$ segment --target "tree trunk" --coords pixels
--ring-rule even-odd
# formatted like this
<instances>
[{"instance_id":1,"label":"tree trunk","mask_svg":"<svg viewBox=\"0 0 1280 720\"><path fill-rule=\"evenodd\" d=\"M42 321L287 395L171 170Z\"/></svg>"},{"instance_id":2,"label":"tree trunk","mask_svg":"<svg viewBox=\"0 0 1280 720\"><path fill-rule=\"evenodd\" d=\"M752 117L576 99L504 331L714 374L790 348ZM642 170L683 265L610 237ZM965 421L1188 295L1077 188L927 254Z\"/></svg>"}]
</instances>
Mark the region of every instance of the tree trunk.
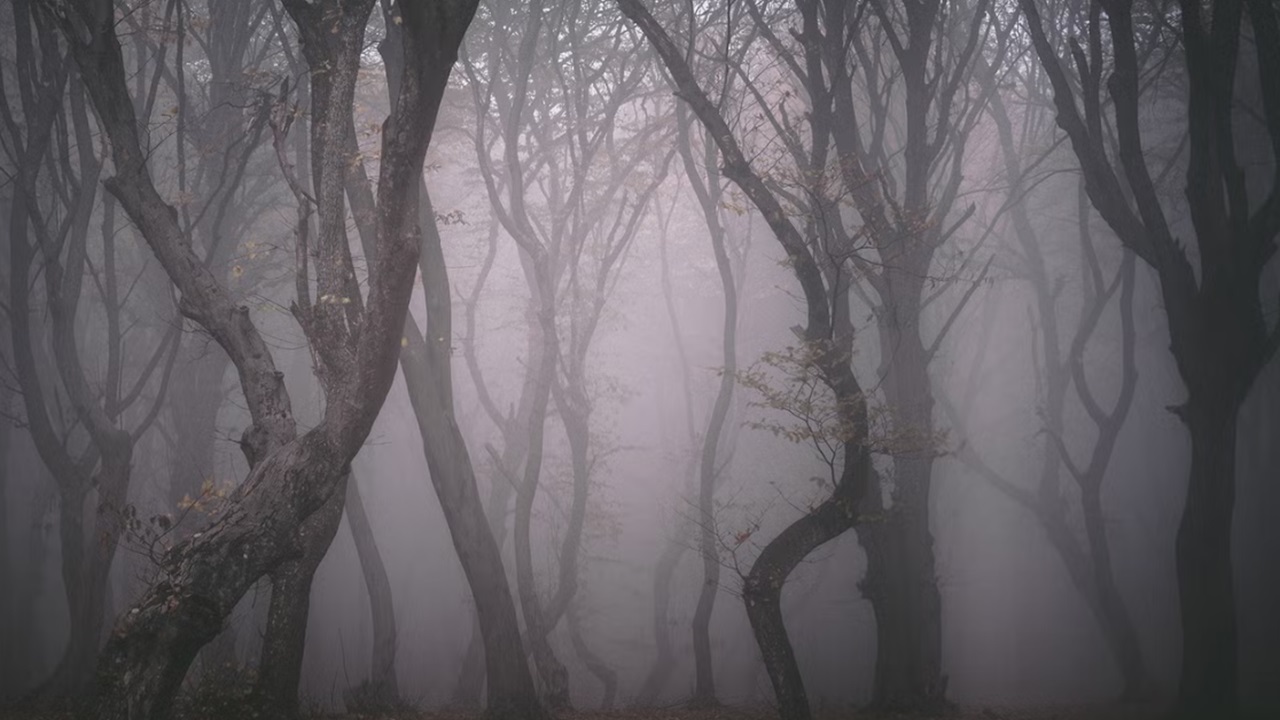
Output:
<instances>
[{"instance_id":1,"label":"tree trunk","mask_svg":"<svg viewBox=\"0 0 1280 720\"><path fill-rule=\"evenodd\" d=\"M40 694L50 697L77 696L89 690L101 645L106 616L107 588L112 565L125 522L125 500L131 472L132 443L127 434L120 434L105 448L92 484L96 492L83 485L63 485L59 502L59 527L62 555L62 576L70 622L68 643L53 673L41 686Z\"/></svg>"},{"instance_id":2,"label":"tree trunk","mask_svg":"<svg viewBox=\"0 0 1280 720\"><path fill-rule=\"evenodd\" d=\"M299 689L309 613L311 586L316 570L326 554L336 534L342 517L349 478L345 473L326 503L307 518L299 532L302 551L301 557L284 562L272 572L270 602L255 693L264 707L269 708L280 717L297 717L299 704Z\"/></svg>"},{"instance_id":3,"label":"tree trunk","mask_svg":"<svg viewBox=\"0 0 1280 720\"><path fill-rule=\"evenodd\" d=\"M580 661L587 667L588 671L603 684L603 693L600 710L607 711L613 710L618 682L617 673L605 661L590 648L583 633L582 624L576 604L569 607L566 618L571 644Z\"/></svg>"},{"instance_id":4,"label":"tree trunk","mask_svg":"<svg viewBox=\"0 0 1280 720\"><path fill-rule=\"evenodd\" d=\"M357 478L353 476L348 479L346 501L348 525L352 534L370 602L373 633L370 682L377 697L393 703L399 701L399 693L396 666L397 643L396 622L389 579L381 553L376 543L358 486Z\"/></svg>"},{"instance_id":5,"label":"tree trunk","mask_svg":"<svg viewBox=\"0 0 1280 720\"><path fill-rule=\"evenodd\" d=\"M7 679L6 690L0 693L0 702L7 700L13 686L12 678L16 673L22 649L16 641L18 623L22 622L16 615L17 599L24 591L16 577L16 569L12 563L8 511L12 489L10 461L11 435L13 427L7 419L0 419L0 540L4 541L0 549L0 579L4 583L0 593L0 674ZM6 385L0 388L0 411L9 412L9 393ZM7 327L0 337L7 336Z\"/></svg>"},{"instance_id":6,"label":"tree trunk","mask_svg":"<svg viewBox=\"0 0 1280 720\"><path fill-rule=\"evenodd\" d=\"M682 522L678 535L668 541L656 564L654 575L653 598L653 631L656 653L653 663L636 697L635 704L641 708L656 704L672 673L676 659L672 645L669 615L671 600L671 585L675 570L688 548L688 540L693 528L691 522Z\"/></svg>"},{"instance_id":7,"label":"tree trunk","mask_svg":"<svg viewBox=\"0 0 1280 720\"><path fill-rule=\"evenodd\" d=\"M499 428L503 438L503 448L500 458L493 459L497 464L495 476L491 480L485 513L500 556L506 540L508 529L506 518L514 490L514 478L519 476L526 451L524 423L521 419L527 419L528 400L532 395L533 373L528 373L525 378L515 418L504 418ZM472 625L472 633L451 701L459 707L478 707L484 683L484 644L479 619L475 615ZM469 356L467 362L474 379L480 382L474 356ZM530 348L536 347L536 338L530 333Z\"/></svg>"},{"instance_id":8,"label":"tree trunk","mask_svg":"<svg viewBox=\"0 0 1280 720\"><path fill-rule=\"evenodd\" d=\"M883 520L870 522L858 531L867 555L867 572L861 587L872 607L876 618L877 652L873 702L876 707L896 711L930 711L940 709L945 703L945 678L940 675L940 601L933 569L932 540L927 531L927 517L922 517L914 508L894 506Z\"/></svg>"},{"instance_id":9,"label":"tree trunk","mask_svg":"<svg viewBox=\"0 0 1280 720\"><path fill-rule=\"evenodd\" d=\"M441 243L426 189L421 187L420 214L424 233L421 264L426 298L429 343L411 320L406 325L406 348L401 354L401 364L423 444L430 477L445 516L455 548L473 594L484 641L487 688L487 715L493 718L541 719L544 715L528 669L515 608L500 553L482 505L471 460L454 414L450 355L452 351L451 304L449 284Z\"/></svg>"},{"instance_id":10,"label":"tree trunk","mask_svg":"<svg viewBox=\"0 0 1280 720\"><path fill-rule=\"evenodd\" d=\"M1133 622L1120 594L1114 577L1102 508L1100 486L1083 487L1081 502L1092 562L1093 580L1100 623L1109 649L1119 668L1123 683L1122 700L1131 701L1139 699L1147 684L1141 649Z\"/></svg>"},{"instance_id":11,"label":"tree trunk","mask_svg":"<svg viewBox=\"0 0 1280 720\"><path fill-rule=\"evenodd\" d=\"M400 366L416 419L431 482L441 506L457 554L472 593L483 640L488 716L495 718L539 719L544 716L526 663L516 611L498 545L489 526L475 478L474 467L454 413L451 359L453 337L450 286L437 224L425 184L419 181L418 221L423 235L419 265L426 294L427 336L423 334L410 313L404 324ZM352 165L346 188L357 230L368 256L374 231L370 223L375 214L372 186L359 163ZM383 53L390 74L398 67L402 59ZM358 157L359 149L350 133L347 148L348 157ZM383 43L390 50L395 44Z\"/></svg>"},{"instance_id":12,"label":"tree trunk","mask_svg":"<svg viewBox=\"0 0 1280 720\"><path fill-rule=\"evenodd\" d=\"M810 720L811 713L803 680L785 625L781 609L781 593L787 578L797 565L816 548L840 535L852 525L857 515L854 483L846 482L839 486L835 495L813 511L793 523L766 545L744 581L742 593L748 617L775 694L781 720ZM844 472L850 475L871 472L869 456L863 451L855 451L858 455L851 459Z\"/></svg>"},{"instance_id":13,"label":"tree trunk","mask_svg":"<svg viewBox=\"0 0 1280 720\"><path fill-rule=\"evenodd\" d=\"M933 400L928 369L928 354L918 335L919 310L912 299L921 297L919 287L908 287L902 291L903 301L879 309L882 351L881 366L886 396L893 415L896 447L893 454L894 486L892 505L883 521L867 528L867 570L865 586L877 620L877 653L873 705L884 709L935 711L945 704L946 680L941 671L941 600L936 578L933 538L928 524L933 456ZM902 273L913 278L925 278L926 272L912 273L909 265Z\"/></svg>"},{"instance_id":14,"label":"tree trunk","mask_svg":"<svg viewBox=\"0 0 1280 720\"><path fill-rule=\"evenodd\" d=\"M1184 417L1190 430L1192 455L1187 496L1176 539L1176 559L1183 639L1179 708L1185 718L1231 718L1237 711L1237 634L1231 542L1232 515L1234 506L1237 417L1237 408L1221 401L1222 392L1208 398L1209 392L1193 392Z\"/></svg>"}]
</instances>

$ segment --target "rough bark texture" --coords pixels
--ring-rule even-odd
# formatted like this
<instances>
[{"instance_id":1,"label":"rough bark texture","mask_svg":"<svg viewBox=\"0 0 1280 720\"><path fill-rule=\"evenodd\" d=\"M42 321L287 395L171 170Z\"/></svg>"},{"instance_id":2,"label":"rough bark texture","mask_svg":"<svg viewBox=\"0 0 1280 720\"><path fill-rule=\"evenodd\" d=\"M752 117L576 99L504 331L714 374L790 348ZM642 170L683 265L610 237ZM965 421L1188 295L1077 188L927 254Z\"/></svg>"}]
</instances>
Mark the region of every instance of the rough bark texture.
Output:
<instances>
[{"instance_id":1,"label":"rough bark texture","mask_svg":"<svg viewBox=\"0 0 1280 720\"><path fill-rule=\"evenodd\" d=\"M432 126L459 43L475 9L473 1L407 6L404 14L406 71L391 117L384 126L376 228L378 252L369 269L368 296L341 309L310 306L307 266L300 264L296 313L315 349L328 402L321 422L298 438L288 396L267 347L244 307L235 307L224 288L192 252L171 208L154 188L139 138L115 27L114 6L109 0L85 0L53 7L110 142L115 175L107 185L142 234L181 295L181 310L211 333L235 363L253 422L242 442L254 468L209 526L165 554L157 581L119 622L99 666L99 718L168 718L174 694L199 648L214 636L237 601L256 580L304 552L297 535L305 520L331 498L364 440L391 385L417 262L416 190ZM355 75L372 0L336 8L286 2L309 50L331 41L337 48L323 94L316 85L314 109L325 146L312 148L320 156L315 195L320 212L317 289L324 293L349 287L355 278L341 272L350 262L349 250L338 240L345 220L343 208L343 113L350 114Z\"/></svg>"},{"instance_id":2,"label":"rough bark texture","mask_svg":"<svg viewBox=\"0 0 1280 720\"><path fill-rule=\"evenodd\" d=\"M282 718L297 717L299 708L299 689L308 622L312 583L316 571L336 535L343 514L347 487L351 482L349 477L344 477L323 506L307 517L298 533L298 541L302 549L301 556L284 562L270 573L271 588L266 627L254 691L258 704Z\"/></svg>"}]
</instances>

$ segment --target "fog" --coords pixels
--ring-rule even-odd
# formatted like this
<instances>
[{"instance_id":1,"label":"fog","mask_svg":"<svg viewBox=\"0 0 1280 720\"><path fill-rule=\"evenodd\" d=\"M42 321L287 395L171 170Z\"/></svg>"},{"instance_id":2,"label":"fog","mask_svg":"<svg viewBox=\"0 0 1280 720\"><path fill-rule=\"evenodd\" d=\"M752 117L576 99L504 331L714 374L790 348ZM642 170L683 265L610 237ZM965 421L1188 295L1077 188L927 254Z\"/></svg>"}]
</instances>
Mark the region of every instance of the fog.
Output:
<instances>
[{"instance_id":1,"label":"fog","mask_svg":"<svg viewBox=\"0 0 1280 720\"><path fill-rule=\"evenodd\" d=\"M1277 234L1280 230L1280 97L1275 8L1259 2L1213 4L1211 50L1195 3L869 2L443 2L16 0L0 12L0 233L0 702L22 706L95 697L86 716L166 718L458 708L533 719L571 709L753 707L792 720L854 708L940 713L951 707L1123 706L1198 719L1280 713L1280 489Z\"/></svg>"}]
</instances>

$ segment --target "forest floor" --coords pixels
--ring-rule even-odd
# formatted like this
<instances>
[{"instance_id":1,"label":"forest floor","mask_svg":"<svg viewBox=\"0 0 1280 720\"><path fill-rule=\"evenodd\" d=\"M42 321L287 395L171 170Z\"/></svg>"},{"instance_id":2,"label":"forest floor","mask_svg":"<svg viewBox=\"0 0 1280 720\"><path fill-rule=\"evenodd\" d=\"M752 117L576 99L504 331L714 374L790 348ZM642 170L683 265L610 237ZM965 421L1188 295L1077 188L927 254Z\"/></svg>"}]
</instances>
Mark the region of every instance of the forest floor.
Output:
<instances>
[{"instance_id":1,"label":"forest floor","mask_svg":"<svg viewBox=\"0 0 1280 720\"><path fill-rule=\"evenodd\" d=\"M958 708L947 714L931 716L876 713L855 709L821 709L815 712L815 720L841 720L856 718L860 720L1161 720L1163 713L1160 709L1147 706L1063 706L1020 708L998 707ZM575 711L558 713L555 720L777 720L776 712L770 707L693 709L675 707L671 708L641 708L605 711ZM306 720L482 720L478 713L451 710L405 711L384 715L306 713ZM0 720L74 720L76 713L67 710L8 708L0 707ZM235 711L212 713L182 713L178 716L185 720L228 720L255 717L257 713L241 708Z\"/></svg>"}]
</instances>

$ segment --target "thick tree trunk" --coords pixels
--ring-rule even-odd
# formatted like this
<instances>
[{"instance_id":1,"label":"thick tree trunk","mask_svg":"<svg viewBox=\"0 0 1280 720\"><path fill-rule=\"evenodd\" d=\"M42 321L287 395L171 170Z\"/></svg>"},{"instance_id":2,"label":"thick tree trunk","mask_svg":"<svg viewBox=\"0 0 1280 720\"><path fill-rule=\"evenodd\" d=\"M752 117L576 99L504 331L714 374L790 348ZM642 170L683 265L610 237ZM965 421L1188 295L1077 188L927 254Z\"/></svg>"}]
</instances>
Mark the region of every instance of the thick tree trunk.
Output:
<instances>
[{"instance_id":1,"label":"thick tree trunk","mask_svg":"<svg viewBox=\"0 0 1280 720\"><path fill-rule=\"evenodd\" d=\"M343 513L349 475L344 475L330 497L320 509L307 518L299 532L302 553L299 558L286 561L271 573L271 596L255 692L263 707L269 708L280 717L289 718L298 716L299 689L309 613L311 586L316 571L336 535Z\"/></svg>"},{"instance_id":2,"label":"thick tree trunk","mask_svg":"<svg viewBox=\"0 0 1280 720\"><path fill-rule=\"evenodd\" d=\"M873 705L888 710L928 711L940 709L945 703L945 681L940 672L940 602L933 565L932 539L927 530L928 519L911 506L895 506L883 520L870 522L859 530L867 556L867 574L861 586L876 616L877 656L873 698Z\"/></svg>"},{"instance_id":3,"label":"thick tree trunk","mask_svg":"<svg viewBox=\"0 0 1280 720\"><path fill-rule=\"evenodd\" d=\"M373 634L370 681L376 697L393 704L400 700L396 668L397 640L396 622L389 579L382 555L377 545L358 485L357 479L354 475L347 480L346 509L349 528L352 534L370 602Z\"/></svg>"},{"instance_id":4,"label":"thick tree trunk","mask_svg":"<svg viewBox=\"0 0 1280 720\"><path fill-rule=\"evenodd\" d=\"M7 680L16 674L20 656L22 650L16 641L19 620L16 615L17 599L23 591L16 577L15 567L11 557L10 533L8 519L8 509L13 491L11 487L10 440L13 427L7 419L0 419L0 540L4 541L0 549L0 580L4 580L0 592L0 671ZM9 393L6 387L0 387L0 411L9 412ZM14 685L11 680L5 684L6 690L0 693L0 702L7 700ZM7 327L0 335L0 344L7 335ZM0 353L5 350L0 345Z\"/></svg>"},{"instance_id":5,"label":"thick tree trunk","mask_svg":"<svg viewBox=\"0 0 1280 720\"><path fill-rule=\"evenodd\" d=\"M1191 436L1192 459L1187 496L1176 539L1176 558L1183 639L1182 673L1179 691L1179 708L1185 718L1232 718L1237 711L1237 634L1231 542L1232 515L1234 507L1237 418L1237 408L1213 397L1193 394L1184 414Z\"/></svg>"},{"instance_id":6,"label":"thick tree trunk","mask_svg":"<svg viewBox=\"0 0 1280 720\"><path fill-rule=\"evenodd\" d=\"M893 457L894 481L892 505L883 521L868 527L865 533L868 566L864 586L877 618L877 658L873 699L874 706L895 710L938 710L945 704L946 680L941 671L941 597L938 589L929 508L933 459L936 449L932 447L934 403L928 370L928 354L918 335L919 310L912 298L920 298L919 280L910 280L901 294L906 300L880 309L881 365L885 391L893 416L898 446ZM924 270L913 274L909 267L903 271L908 278L925 278Z\"/></svg>"}]
</instances>

